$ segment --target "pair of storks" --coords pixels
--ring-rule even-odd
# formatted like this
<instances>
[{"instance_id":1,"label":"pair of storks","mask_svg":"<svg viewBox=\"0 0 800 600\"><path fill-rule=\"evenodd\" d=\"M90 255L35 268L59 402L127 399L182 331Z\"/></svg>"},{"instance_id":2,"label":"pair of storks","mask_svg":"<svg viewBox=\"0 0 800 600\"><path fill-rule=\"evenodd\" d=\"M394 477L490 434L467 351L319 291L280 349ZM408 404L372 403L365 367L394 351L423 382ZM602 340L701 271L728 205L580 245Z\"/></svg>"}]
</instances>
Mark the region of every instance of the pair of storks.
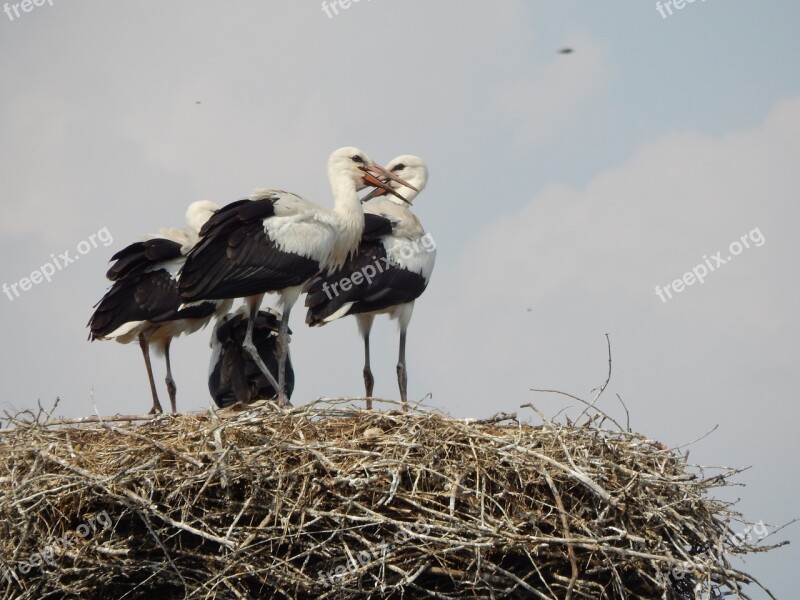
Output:
<instances>
[{"instance_id":1,"label":"pair of storks","mask_svg":"<svg viewBox=\"0 0 800 600\"><path fill-rule=\"evenodd\" d=\"M167 387L173 413L176 409L176 387L170 370L169 347L173 336L197 331L215 317L219 319L212 336L212 365L209 384L219 405L221 398L277 397L279 406L287 405L293 382L291 365L287 371L290 311L301 294L306 291L307 323L315 327L350 314L356 314L365 349L364 378L368 409L374 382L369 363L369 337L374 315L387 313L398 320L400 331L398 381L403 408L407 407L406 333L415 300L427 286L435 259L435 247L410 208L413 199L427 184L427 168L420 158L404 154L382 168L357 148L346 147L333 152L328 162L328 174L334 198L334 210L325 209L291 193L270 189L220 208L208 201L194 202L186 212L188 230L163 230L114 254L107 276L115 283L97 305L89 324L91 339L115 339L125 344L137 338L143 352L153 399L152 412L161 412L148 351L151 344L166 355ZM259 309L265 293L278 292L283 317ZM228 314L233 298L245 298L245 306L234 314ZM357 192L367 186L376 188L361 200ZM221 363L223 349L228 349L224 367ZM384 196L365 205L361 203L379 196Z\"/></svg>"}]
</instances>

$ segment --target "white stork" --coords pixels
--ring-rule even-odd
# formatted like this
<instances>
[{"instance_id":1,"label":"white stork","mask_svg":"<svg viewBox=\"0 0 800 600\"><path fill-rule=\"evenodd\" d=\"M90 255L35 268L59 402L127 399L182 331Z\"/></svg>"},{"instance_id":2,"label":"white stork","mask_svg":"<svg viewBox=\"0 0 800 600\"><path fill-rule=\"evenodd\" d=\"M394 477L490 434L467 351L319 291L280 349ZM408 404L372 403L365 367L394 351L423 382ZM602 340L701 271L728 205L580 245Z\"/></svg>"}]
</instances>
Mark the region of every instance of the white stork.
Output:
<instances>
[{"instance_id":1,"label":"white stork","mask_svg":"<svg viewBox=\"0 0 800 600\"><path fill-rule=\"evenodd\" d=\"M278 395L277 391L269 382L250 356L242 347L247 328L248 306L241 306L237 311L224 315L218 319L211 337L210 344L212 352L209 368L208 390L218 407L225 408L237 402L248 403L261 399L274 399ZM277 369L277 339L279 331L281 315L271 310L260 310L253 328L253 340L263 361L271 371ZM294 388L294 374L291 363L291 357L287 354L286 371L286 397L290 399Z\"/></svg>"},{"instance_id":2,"label":"white stork","mask_svg":"<svg viewBox=\"0 0 800 600\"><path fill-rule=\"evenodd\" d=\"M114 340L126 344L138 338L145 362L153 401L152 413L162 413L153 376L149 348L153 343L158 354L164 352L166 363L166 384L173 414L176 412L176 386L172 376L169 351L172 339L182 334L190 334L205 326L212 317L228 312L232 302L213 300L182 307L177 280L177 275L189 250L197 241L200 228L219 207L208 200L191 203L186 212L187 229L162 229L159 234L146 236L142 241L134 243L116 253L111 259L114 263L107 272L107 278L115 283L95 306L95 310L88 324L90 331L89 340Z\"/></svg>"},{"instance_id":3,"label":"white stork","mask_svg":"<svg viewBox=\"0 0 800 600\"><path fill-rule=\"evenodd\" d=\"M403 180L375 164L364 152L351 147L335 150L328 160L328 174L334 198L334 210L324 208L291 193L278 190L266 190L248 199L238 201L221 208L201 229L199 242L189 254L180 274L179 287L184 302L244 297L249 310L248 327L243 346L270 382L278 391L278 406L289 404L285 389L285 366L288 349L288 324L291 310L308 280L318 273L341 267L358 246L364 227L364 216L358 190L368 185L397 193L375 175L404 184ZM278 340L278 378L274 377L262 360L253 341L253 325L264 294L277 291L283 315Z\"/></svg>"},{"instance_id":4,"label":"white stork","mask_svg":"<svg viewBox=\"0 0 800 600\"><path fill-rule=\"evenodd\" d=\"M375 315L388 314L391 319L397 319L400 331L399 356L397 367L398 383L403 409L407 411L407 372L405 356L406 334L411 318L415 301L425 290L430 280L435 261L435 243L410 208L415 197L427 185L428 173L425 162L417 156L403 155L393 159L386 168L409 182L411 189L404 189L394 183L390 183L402 200L389 196L365 204L367 224L363 238L356 255L338 271L317 277L309 284L306 305L308 309L306 321L310 326L319 326L348 315L355 315L364 343L365 360L363 372L367 402L367 409L371 409L374 379L370 366L369 338ZM376 189L363 200L385 195L384 190Z\"/></svg>"}]
</instances>

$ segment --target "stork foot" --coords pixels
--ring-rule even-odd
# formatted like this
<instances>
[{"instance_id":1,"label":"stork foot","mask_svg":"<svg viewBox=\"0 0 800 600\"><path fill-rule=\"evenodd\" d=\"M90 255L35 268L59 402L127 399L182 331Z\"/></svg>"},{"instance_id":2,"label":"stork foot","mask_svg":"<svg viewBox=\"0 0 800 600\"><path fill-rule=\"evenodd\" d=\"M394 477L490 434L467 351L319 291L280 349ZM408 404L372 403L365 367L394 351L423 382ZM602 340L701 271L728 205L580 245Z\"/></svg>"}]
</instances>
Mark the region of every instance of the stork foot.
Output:
<instances>
[{"instance_id":1,"label":"stork foot","mask_svg":"<svg viewBox=\"0 0 800 600\"><path fill-rule=\"evenodd\" d=\"M278 406L282 408L292 408L293 406L285 393L279 393L277 398Z\"/></svg>"}]
</instances>

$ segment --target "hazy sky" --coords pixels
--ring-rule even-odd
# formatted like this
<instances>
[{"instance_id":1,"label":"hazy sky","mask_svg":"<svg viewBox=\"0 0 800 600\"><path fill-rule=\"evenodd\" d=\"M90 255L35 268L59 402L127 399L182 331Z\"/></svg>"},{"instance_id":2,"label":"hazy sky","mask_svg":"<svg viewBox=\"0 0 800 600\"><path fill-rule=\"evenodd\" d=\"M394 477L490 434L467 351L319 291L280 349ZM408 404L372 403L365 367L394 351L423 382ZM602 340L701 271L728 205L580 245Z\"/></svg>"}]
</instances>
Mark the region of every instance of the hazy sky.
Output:
<instances>
[{"instance_id":1,"label":"hazy sky","mask_svg":"<svg viewBox=\"0 0 800 600\"><path fill-rule=\"evenodd\" d=\"M629 0L614 7L590 2L363 0L326 12L319 2L48 1L26 13L0 13L0 282L18 290L1 293L3 408L25 409L60 398L62 415L92 414L91 393L102 414L144 412L151 403L138 347L86 342L86 321L108 285L103 275L112 252L163 226L182 226L185 206L197 199L231 202L259 187L278 187L330 205L324 162L333 148L355 144L384 164L397 154L418 153L430 164L431 181L414 206L438 245L436 270L409 329L409 396L457 416L485 416L532 401L551 415L567 404L563 399L535 394L529 388L555 388L585 396L604 379L607 366L605 332L611 335L614 371L605 406L618 415L615 393L626 400L634 429L671 446L684 445L719 424L717 432L691 447L693 462L753 467L738 478L747 486L727 492L749 519L777 525L800 515L797 424L800 355L798 197L800 190L800 4L792 1L698 0L663 18L654 1ZM361 345L352 319L310 331L300 306L292 316L297 405L321 396L362 394ZM208 329L172 345L179 410L207 408ZM800 537L795 526L777 536L795 543L744 565L782 598L793 598ZM396 397L396 325L381 319L372 333L377 395ZM43 272L51 279L19 288L21 279L54 260ZM164 403L163 361L155 360Z\"/></svg>"}]
</instances>

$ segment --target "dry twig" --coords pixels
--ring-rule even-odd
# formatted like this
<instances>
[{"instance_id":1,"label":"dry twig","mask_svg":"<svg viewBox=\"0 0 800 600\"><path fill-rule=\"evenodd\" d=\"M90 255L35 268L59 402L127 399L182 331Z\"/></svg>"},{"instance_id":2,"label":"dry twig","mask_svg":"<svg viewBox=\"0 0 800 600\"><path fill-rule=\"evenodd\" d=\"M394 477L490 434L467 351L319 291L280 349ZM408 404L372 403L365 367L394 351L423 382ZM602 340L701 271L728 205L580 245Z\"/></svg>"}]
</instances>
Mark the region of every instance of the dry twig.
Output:
<instances>
[{"instance_id":1,"label":"dry twig","mask_svg":"<svg viewBox=\"0 0 800 600\"><path fill-rule=\"evenodd\" d=\"M53 420L50 411L8 418L0 440L0 581L3 599L76 598L371 598L388 597L477 598L693 598L672 574L712 594L716 590L747 598L743 585L756 583L752 577L731 567L726 557L771 549L737 537L728 524L741 518L728 504L713 499L708 491L726 485L735 471L726 469L709 476L660 444L623 429L606 431L590 420L569 426L544 417L541 427L525 423L513 413L478 421L460 420L422 410L365 412L346 399L321 401L288 412L263 403L237 412L217 411L164 418L123 417ZM84 524L103 513L114 523L83 536Z\"/></svg>"}]
</instances>

